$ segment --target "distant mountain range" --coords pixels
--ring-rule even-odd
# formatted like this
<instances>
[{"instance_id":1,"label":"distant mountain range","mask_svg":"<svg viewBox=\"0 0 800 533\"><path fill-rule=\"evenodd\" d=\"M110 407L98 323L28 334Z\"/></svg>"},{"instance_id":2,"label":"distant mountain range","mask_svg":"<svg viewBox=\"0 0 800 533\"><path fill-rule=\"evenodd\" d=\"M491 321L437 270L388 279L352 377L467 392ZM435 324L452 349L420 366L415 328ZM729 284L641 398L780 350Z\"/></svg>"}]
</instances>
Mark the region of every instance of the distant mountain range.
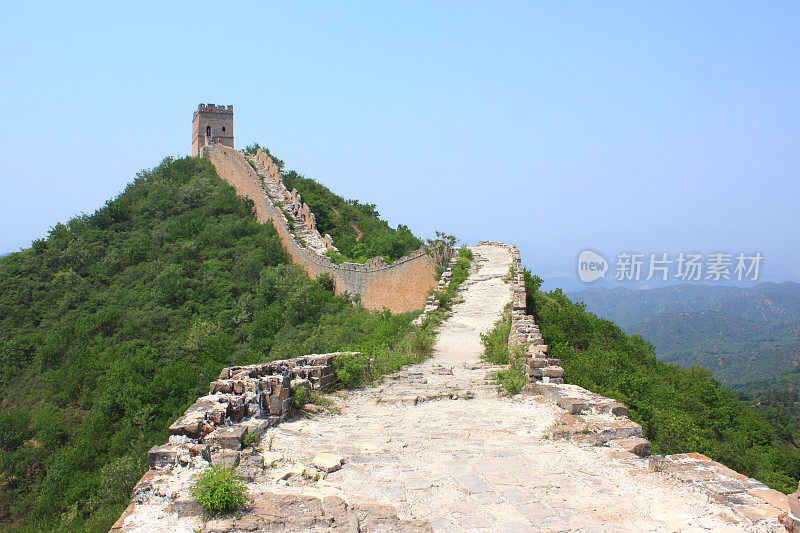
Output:
<instances>
[{"instance_id":1,"label":"distant mountain range","mask_svg":"<svg viewBox=\"0 0 800 533\"><path fill-rule=\"evenodd\" d=\"M584 302L588 311L615 322L627 332L641 335L655 346L657 355L664 360L685 366L700 365L710 368L721 381L731 384L770 378L800 367L800 284L792 282L763 283L751 288L723 287L685 284L662 288L642 290L593 288L566 294L574 301Z\"/></svg>"}]
</instances>

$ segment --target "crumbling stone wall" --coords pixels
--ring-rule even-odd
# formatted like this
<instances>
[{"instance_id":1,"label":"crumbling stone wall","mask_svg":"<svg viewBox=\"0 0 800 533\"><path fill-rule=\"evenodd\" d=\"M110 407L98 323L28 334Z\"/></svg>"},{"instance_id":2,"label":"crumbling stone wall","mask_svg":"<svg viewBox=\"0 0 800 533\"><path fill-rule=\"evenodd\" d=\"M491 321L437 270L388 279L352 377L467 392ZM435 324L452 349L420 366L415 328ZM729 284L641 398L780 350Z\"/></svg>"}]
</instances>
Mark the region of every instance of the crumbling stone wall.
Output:
<instances>
[{"instance_id":1,"label":"crumbling stone wall","mask_svg":"<svg viewBox=\"0 0 800 533\"><path fill-rule=\"evenodd\" d=\"M250 432L260 435L268 428L277 424L289 414L293 399L293 390L300 386L310 390L319 390L333 384L335 380L333 361L342 352L315 354L261 364L223 368L218 379L210 383L209 394L200 398L191 406L170 426L168 443L152 447L147 454L149 470L135 487L132 502L110 531L122 530L125 519L154 488L151 482L155 472L176 469L200 469L217 464L238 469L236 473L245 478L262 467L257 457L240 452L245 438Z\"/></svg>"},{"instance_id":2,"label":"crumbling stone wall","mask_svg":"<svg viewBox=\"0 0 800 533\"><path fill-rule=\"evenodd\" d=\"M508 249L512 257L512 267L509 273L509 281L512 287L511 329L508 341L509 350L513 353L522 350L524 368L529 381L538 381L546 383L563 383L564 372L559 359L548 358L548 346L544 344L542 336L533 316L526 314L526 304L527 300L524 279L524 274L520 254L516 246L498 242L482 241L478 245L490 245L503 247Z\"/></svg>"},{"instance_id":3,"label":"crumbling stone wall","mask_svg":"<svg viewBox=\"0 0 800 533\"><path fill-rule=\"evenodd\" d=\"M239 194L253 200L255 212L259 222L271 221L275 227L285 248L295 263L302 265L313 279L324 273L332 276L337 294L347 293L353 296L359 296L362 305L368 309L379 310L386 308L395 313L417 310L424 307L429 291L437 287L436 271L433 258L422 248L388 265L380 258L373 258L365 264L349 263L335 264L329 257L320 254L297 241L281 208L275 207L261 185L262 178L247 161L241 152L222 145L216 144L204 148L204 154L214 165L219 175L234 186ZM280 179L277 168L269 157L264 154L260 162L271 164L273 179Z\"/></svg>"}]
</instances>

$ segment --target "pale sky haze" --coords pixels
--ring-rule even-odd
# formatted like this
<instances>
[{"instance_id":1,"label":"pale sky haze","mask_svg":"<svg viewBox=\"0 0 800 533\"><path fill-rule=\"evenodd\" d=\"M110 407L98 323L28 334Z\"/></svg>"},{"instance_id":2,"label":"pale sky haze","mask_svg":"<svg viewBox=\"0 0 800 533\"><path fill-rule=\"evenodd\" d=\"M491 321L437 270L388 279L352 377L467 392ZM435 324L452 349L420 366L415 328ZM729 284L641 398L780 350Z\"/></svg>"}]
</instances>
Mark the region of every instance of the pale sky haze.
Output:
<instances>
[{"instance_id":1,"label":"pale sky haze","mask_svg":"<svg viewBox=\"0 0 800 533\"><path fill-rule=\"evenodd\" d=\"M56 223L96 209L123 189L139 169L155 166L164 156L189 154L192 113L199 103L234 104L237 148L256 141L267 146L291 168L316 179L343 196L375 204L390 224L404 223L423 238L443 229L470 244L485 238L517 243L527 266L544 276L573 276L578 253L587 247L613 257L617 252L762 252L765 280L800 280L800 104L800 5L796 2L630 2L534 2L162 3L7 3L0 21L0 87L5 133L0 149L0 254L27 246Z\"/></svg>"}]
</instances>

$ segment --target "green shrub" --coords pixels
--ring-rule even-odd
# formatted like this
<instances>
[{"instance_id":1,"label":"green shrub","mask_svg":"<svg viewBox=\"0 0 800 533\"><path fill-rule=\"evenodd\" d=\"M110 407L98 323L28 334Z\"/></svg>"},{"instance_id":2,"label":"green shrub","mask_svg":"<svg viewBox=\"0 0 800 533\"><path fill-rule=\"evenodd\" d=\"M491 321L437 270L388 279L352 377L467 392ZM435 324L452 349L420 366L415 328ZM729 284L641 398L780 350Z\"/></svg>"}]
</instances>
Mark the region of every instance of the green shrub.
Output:
<instances>
[{"instance_id":1,"label":"green shrub","mask_svg":"<svg viewBox=\"0 0 800 533\"><path fill-rule=\"evenodd\" d=\"M511 315L507 308L502 317L495 323L495 327L487 333L480 336L485 349L482 358L487 361L497 365L508 365L508 368L497 372L495 376L498 383L498 388L503 390L510 395L516 394L522 390L527 382L527 377L524 372L521 351L514 350L517 353L512 354L508 346L508 342L511 326Z\"/></svg>"},{"instance_id":2,"label":"green shrub","mask_svg":"<svg viewBox=\"0 0 800 533\"><path fill-rule=\"evenodd\" d=\"M244 436L242 440L242 447L247 448L254 445L259 441L261 436L261 432L257 430L251 428Z\"/></svg>"},{"instance_id":3,"label":"green shrub","mask_svg":"<svg viewBox=\"0 0 800 533\"><path fill-rule=\"evenodd\" d=\"M482 356L483 359L497 365L502 365L509 364L510 360L510 354L508 346L508 339L510 334L511 324L511 317L509 313L505 313L495 324L495 327L486 334L481 334L481 340L485 348L484 354Z\"/></svg>"},{"instance_id":4,"label":"green shrub","mask_svg":"<svg viewBox=\"0 0 800 533\"><path fill-rule=\"evenodd\" d=\"M301 408L309 402L310 393L308 389L300 384L296 386L292 387L292 394L293 404L295 408Z\"/></svg>"},{"instance_id":5,"label":"green shrub","mask_svg":"<svg viewBox=\"0 0 800 533\"><path fill-rule=\"evenodd\" d=\"M247 501L247 489L243 481L237 478L233 470L219 466L212 466L196 476L196 480L191 490L192 494L208 514L214 516L226 513L241 507Z\"/></svg>"},{"instance_id":6,"label":"green shrub","mask_svg":"<svg viewBox=\"0 0 800 533\"><path fill-rule=\"evenodd\" d=\"M304 386L299 385L292 388L293 398L293 404L296 409L300 409L309 404L324 406L332 405L332 402L315 391L311 390Z\"/></svg>"},{"instance_id":7,"label":"green shrub","mask_svg":"<svg viewBox=\"0 0 800 533\"><path fill-rule=\"evenodd\" d=\"M363 354L351 353L343 353L336 357L333 362L335 371L339 385L343 388L352 388L357 387L365 383L368 379L369 363L368 357Z\"/></svg>"},{"instance_id":8,"label":"green shrub","mask_svg":"<svg viewBox=\"0 0 800 533\"><path fill-rule=\"evenodd\" d=\"M496 377L499 387L510 395L514 395L518 393L523 389L527 382L527 377L525 374L521 358L517 356L511 357L509 368L497 372Z\"/></svg>"}]
</instances>

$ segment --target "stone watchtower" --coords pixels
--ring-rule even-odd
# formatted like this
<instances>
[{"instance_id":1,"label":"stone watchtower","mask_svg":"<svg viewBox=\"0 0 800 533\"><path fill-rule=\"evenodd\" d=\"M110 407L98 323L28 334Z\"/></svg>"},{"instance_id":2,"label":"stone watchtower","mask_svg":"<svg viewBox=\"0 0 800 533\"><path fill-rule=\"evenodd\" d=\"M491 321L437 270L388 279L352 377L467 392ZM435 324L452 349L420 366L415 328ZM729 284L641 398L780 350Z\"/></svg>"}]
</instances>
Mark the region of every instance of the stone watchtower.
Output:
<instances>
[{"instance_id":1,"label":"stone watchtower","mask_svg":"<svg viewBox=\"0 0 800 533\"><path fill-rule=\"evenodd\" d=\"M233 119L233 105L228 105L200 104L193 115L192 138L192 156L199 157L207 140L208 144L217 143L234 148Z\"/></svg>"}]
</instances>

